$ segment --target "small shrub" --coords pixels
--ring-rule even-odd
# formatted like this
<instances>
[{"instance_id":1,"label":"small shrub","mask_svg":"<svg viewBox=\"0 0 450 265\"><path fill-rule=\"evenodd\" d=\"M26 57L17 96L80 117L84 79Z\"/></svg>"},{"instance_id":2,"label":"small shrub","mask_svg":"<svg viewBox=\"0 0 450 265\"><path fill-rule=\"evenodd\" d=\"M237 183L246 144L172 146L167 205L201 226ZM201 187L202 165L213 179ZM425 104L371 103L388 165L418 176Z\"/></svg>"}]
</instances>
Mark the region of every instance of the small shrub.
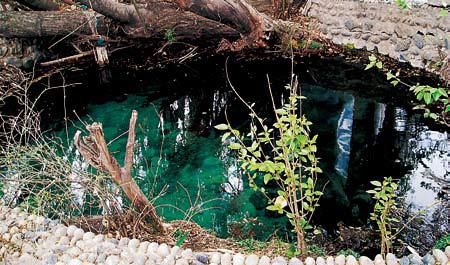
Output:
<instances>
[{"instance_id":1,"label":"small shrub","mask_svg":"<svg viewBox=\"0 0 450 265\"><path fill-rule=\"evenodd\" d=\"M352 249L344 249L339 251L338 250L337 255L342 255L347 256L351 255L355 257L355 258L359 258L360 256L360 254Z\"/></svg>"},{"instance_id":2,"label":"small shrub","mask_svg":"<svg viewBox=\"0 0 450 265\"><path fill-rule=\"evenodd\" d=\"M439 249L443 250L448 246L450 246L450 234L445 234L438 240L436 242L433 248L435 249Z\"/></svg>"}]
</instances>

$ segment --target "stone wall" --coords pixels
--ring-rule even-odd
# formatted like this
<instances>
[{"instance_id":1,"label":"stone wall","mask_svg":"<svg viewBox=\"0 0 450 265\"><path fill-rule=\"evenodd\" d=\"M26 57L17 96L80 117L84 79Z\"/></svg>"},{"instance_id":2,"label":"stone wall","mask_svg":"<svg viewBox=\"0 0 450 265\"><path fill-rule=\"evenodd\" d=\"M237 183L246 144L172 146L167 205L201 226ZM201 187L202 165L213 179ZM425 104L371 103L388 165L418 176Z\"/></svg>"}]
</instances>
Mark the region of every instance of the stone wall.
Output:
<instances>
[{"instance_id":1,"label":"stone wall","mask_svg":"<svg viewBox=\"0 0 450 265\"><path fill-rule=\"evenodd\" d=\"M431 69L439 69L442 64L449 60L450 42L450 15L444 16L439 16L441 1L432 1L416 0L414 6L410 9L401 9L390 1L379 0L365 1L339 0L312 0L308 15L317 19L317 28L336 44L347 44L352 47L358 48L365 48L370 51L374 50L398 60L408 62L415 67Z\"/></svg>"}]
</instances>

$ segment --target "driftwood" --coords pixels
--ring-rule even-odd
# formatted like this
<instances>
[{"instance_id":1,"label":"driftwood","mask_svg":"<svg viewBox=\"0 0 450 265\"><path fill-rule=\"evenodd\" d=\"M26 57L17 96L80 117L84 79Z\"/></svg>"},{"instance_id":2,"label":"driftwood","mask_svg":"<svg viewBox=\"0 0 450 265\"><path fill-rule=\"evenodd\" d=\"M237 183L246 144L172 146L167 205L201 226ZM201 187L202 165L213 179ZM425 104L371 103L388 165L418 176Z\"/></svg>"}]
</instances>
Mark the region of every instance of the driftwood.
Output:
<instances>
[{"instance_id":1,"label":"driftwood","mask_svg":"<svg viewBox=\"0 0 450 265\"><path fill-rule=\"evenodd\" d=\"M81 132L77 131L74 138L75 145L82 156L90 165L101 171L109 173L117 185L121 187L125 194L132 204L158 232L164 232L164 228L162 220L158 215L155 208L146 197L133 179L131 173L133 162L133 157L135 141L135 127L138 115L137 111L133 111L130 121L129 128L124 165L124 167L120 167L116 159L109 153L102 128L101 124L97 123L87 126L90 136L81 137Z\"/></svg>"}]
</instances>

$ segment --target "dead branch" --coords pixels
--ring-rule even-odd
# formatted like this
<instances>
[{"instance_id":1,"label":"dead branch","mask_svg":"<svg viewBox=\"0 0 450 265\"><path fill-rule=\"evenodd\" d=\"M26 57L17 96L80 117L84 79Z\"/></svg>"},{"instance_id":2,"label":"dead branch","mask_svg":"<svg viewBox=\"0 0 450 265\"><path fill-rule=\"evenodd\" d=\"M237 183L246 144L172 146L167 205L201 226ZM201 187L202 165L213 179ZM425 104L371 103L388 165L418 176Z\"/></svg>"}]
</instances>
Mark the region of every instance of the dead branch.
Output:
<instances>
[{"instance_id":1,"label":"dead branch","mask_svg":"<svg viewBox=\"0 0 450 265\"><path fill-rule=\"evenodd\" d=\"M146 219L159 232L164 232L164 227L161 219L158 215L154 207L143 193L131 176L131 171L133 162L133 158L135 138L135 126L137 119L138 113L134 110L131 117L129 127L129 134L126 149L126 153L124 161L124 167L120 167L117 161L109 152L104 136L101 124L97 123L87 126L90 135L80 138L81 132L78 130L74 137L74 141L77 148L80 153L89 164L99 170L109 173L112 177L116 184L120 186L134 207L138 209Z\"/></svg>"}]
</instances>

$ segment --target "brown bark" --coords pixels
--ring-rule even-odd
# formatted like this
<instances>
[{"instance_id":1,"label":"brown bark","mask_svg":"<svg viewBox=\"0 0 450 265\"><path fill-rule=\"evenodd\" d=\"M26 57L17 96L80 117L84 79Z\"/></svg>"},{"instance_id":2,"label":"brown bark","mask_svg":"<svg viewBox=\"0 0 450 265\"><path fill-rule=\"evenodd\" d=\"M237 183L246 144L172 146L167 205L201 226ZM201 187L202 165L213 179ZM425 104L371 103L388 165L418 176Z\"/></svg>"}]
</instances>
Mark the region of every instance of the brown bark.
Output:
<instances>
[{"instance_id":1,"label":"brown bark","mask_svg":"<svg viewBox=\"0 0 450 265\"><path fill-rule=\"evenodd\" d=\"M28 38L52 36L61 35L65 35L73 33L80 34L92 34L93 24L97 24L96 28L101 32L106 32L107 24L104 17L100 16L96 13L91 11L62 12L60 11L30 11L26 12L20 11L6 11L4 12L0 12L0 36L7 37L17 37Z\"/></svg>"},{"instance_id":2,"label":"brown bark","mask_svg":"<svg viewBox=\"0 0 450 265\"><path fill-rule=\"evenodd\" d=\"M87 127L91 135L81 138L81 132L79 131L75 134L74 141L76 146L80 153L89 164L99 170L109 173L117 185L121 187L127 197L135 208L140 211L141 215L147 219L158 232L164 232L164 226L154 207L143 193L131 176L131 172L133 161L135 134L135 126L137 119L137 112L133 111L130 121L129 128L129 134L126 149L124 167L121 168L115 158L110 155L104 136L101 124L95 123Z\"/></svg>"}]
</instances>

